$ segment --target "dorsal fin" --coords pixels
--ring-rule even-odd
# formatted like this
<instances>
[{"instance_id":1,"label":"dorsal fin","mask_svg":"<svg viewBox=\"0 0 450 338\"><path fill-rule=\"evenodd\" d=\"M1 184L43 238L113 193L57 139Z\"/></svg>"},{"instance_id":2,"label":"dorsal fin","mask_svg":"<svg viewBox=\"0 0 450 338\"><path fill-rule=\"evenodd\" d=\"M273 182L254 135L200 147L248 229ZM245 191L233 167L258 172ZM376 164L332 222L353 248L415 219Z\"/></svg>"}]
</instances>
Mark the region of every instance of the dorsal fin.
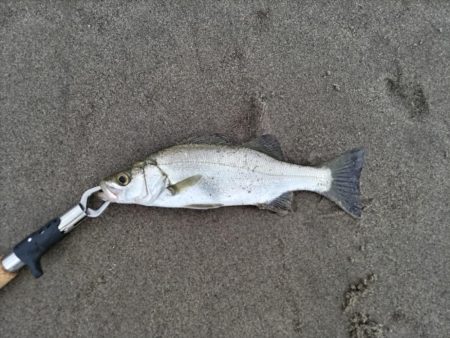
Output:
<instances>
[{"instance_id":1,"label":"dorsal fin","mask_svg":"<svg viewBox=\"0 0 450 338\"><path fill-rule=\"evenodd\" d=\"M280 215L285 215L290 211L292 210L293 192L286 192L273 200L270 202L266 204L261 204L257 206L261 209L266 209L276 213Z\"/></svg>"},{"instance_id":2,"label":"dorsal fin","mask_svg":"<svg viewBox=\"0 0 450 338\"><path fill-rule=\"evenodd\" d=\"M231 145L231 142L224 136L220 134L212 134L210 135L198 136L192 137L184 141L183 144L201 144L220 145Z\"/></svg>"},{"instance_id":3,"label":"dorsal fin","mask_svg":"<svg viewBox=\"0 0 450 338\"><path fill-rule=\"evenodd\" d=\"M274 135L266 134L259 137L253 139L243 144L242 146L264 153L276 159L280 160L284 160L284 156L279 142Z\"/></svg>"}]
</instances>

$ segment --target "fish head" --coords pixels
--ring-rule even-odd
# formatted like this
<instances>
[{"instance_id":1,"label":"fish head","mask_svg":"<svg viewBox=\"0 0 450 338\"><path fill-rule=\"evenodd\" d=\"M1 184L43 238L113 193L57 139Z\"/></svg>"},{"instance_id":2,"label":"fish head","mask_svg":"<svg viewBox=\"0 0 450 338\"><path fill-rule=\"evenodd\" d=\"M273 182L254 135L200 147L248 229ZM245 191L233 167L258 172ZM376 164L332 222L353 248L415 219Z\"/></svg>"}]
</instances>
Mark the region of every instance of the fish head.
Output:
<instances>
[{"instance_id":1,"label":"fish head","mask_svg":"<svg viewBox=\"0 0 450 338\"><path fill-rule=\"evenodd\" d=\"M137 165L134 165L131 169L125 170L110 176L101 181L100 186L102 190L98 195L101 200L117 203L136 203L147 196L147 189L145 180L144 167L138 163Z\"/></svg>"}]
</instances>

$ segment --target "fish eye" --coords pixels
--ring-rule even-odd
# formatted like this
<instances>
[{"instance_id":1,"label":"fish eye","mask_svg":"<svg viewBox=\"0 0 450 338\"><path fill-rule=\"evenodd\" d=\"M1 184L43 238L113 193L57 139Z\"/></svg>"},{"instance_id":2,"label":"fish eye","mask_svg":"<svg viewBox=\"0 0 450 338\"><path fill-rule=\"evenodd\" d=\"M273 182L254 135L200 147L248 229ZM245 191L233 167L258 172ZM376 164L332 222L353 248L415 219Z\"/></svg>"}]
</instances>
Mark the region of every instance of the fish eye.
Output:
<instances>
[{"instance_id":1,"label":"fish eye","mask_svg":"<svg viewBox=\"0 0 450 338\"><path fill-rule=\"evenodd\" d=\"M116 176L116 180L119 185L124 186L128 185L130 181L130 177L125 173L120 173Z\"/></svg>"}]
</instances>

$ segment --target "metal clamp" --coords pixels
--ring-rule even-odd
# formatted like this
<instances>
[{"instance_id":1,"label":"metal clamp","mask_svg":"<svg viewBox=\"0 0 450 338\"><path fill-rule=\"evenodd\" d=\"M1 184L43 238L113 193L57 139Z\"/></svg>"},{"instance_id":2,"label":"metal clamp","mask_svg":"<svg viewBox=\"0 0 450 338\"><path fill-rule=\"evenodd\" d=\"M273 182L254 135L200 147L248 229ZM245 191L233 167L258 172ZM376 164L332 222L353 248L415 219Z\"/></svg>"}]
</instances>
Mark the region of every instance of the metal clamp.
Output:
<instances>
[{"instance_id":1,"label":"metal clamp","mask_svg":"<svg viewBox=\"0 0 450 338\"><path fill-rule=\"evenodd\" d=\"M109 206L110 202L108 201L104 201L102 205L97 209L92 209L87 206L88 201L89 197L93 195L95 193L101 191L101 188L102 187L99 186L89 189L83 193L82 198L81 196L80 204L84 210L87 217L94 218L95 218L101 215L106 209Z\"/></svg>"},{"instance_id":2,"label":"metal clamp","mask_svg":"<svg viewBox=\"0 0 450 338\"><path fill-rule=\"evenodd\" d=\"M101 215L106 209L110 203L109 201L103 202L101 206L97 209L93 209L88 207L88 201L91 196L95 193L101 190L101 186L99 186L86 190L83 194L78 205L69 210L59 218L62 220L58 227L59 230L64 233L68 233L70 231L80 222L86 217L95 218Z\"/></svg>"},{"instance_id":3,"label":"metal clamp","mask_svg":"<svg viewBox=\"0 0 450 338\"><path fill-rule=\"evenodd\" d=\"M98 186L84 192L78 204L59 217L54 219L35 232L28 236L14 247L14 250L1 261L4 269L8 271L13 272L18 270L25 265L29 266L34 276L38 277L43 274L39 261L40 257L51 247L64 237L65 234L72 230L86 217L94 218L100 216L106 209L110 203L109 201L103 202L98 209L93 209L88 207L88 200L94 194L102 189Z\"/></svg>"}]
</instances>

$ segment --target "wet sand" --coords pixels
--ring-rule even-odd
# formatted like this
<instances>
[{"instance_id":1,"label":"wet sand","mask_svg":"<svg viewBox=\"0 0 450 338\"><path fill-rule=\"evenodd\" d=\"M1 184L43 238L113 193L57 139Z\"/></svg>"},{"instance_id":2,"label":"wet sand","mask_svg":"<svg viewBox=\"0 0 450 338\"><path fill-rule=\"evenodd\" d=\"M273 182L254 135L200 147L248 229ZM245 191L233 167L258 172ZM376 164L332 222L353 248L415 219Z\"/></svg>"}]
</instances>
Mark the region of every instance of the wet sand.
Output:
<instances>
[{"instance_id":1,"label":"wet sand","mask_svg":"<svg viewBox=\"0 0 450 338\"><path fill-rule=\"evenodd\" d=\"M0 292L0 331L2 337L174 337L446 337L450 331L450 208L450 3L443 1L351 1L338 4L332 1L232 2L177 1L165 4L158 2L25 2L4 1L0 3L0 180L0 253L7 253L13 244L77 202L81 193L104 178L157 150L194 135L222 133L239 143L266 132L277 135L290 162L317 165L351 148L363 146L368 151L362 177L363 219L354 220L327 200L310 193L296 193L293 213L283 217L253 208L226 208L208 211L156 209L134 206L111 206L102 217L86 222L43 258L44 277L35 280L27 270Z\"/></svg>"}]
</instances>

